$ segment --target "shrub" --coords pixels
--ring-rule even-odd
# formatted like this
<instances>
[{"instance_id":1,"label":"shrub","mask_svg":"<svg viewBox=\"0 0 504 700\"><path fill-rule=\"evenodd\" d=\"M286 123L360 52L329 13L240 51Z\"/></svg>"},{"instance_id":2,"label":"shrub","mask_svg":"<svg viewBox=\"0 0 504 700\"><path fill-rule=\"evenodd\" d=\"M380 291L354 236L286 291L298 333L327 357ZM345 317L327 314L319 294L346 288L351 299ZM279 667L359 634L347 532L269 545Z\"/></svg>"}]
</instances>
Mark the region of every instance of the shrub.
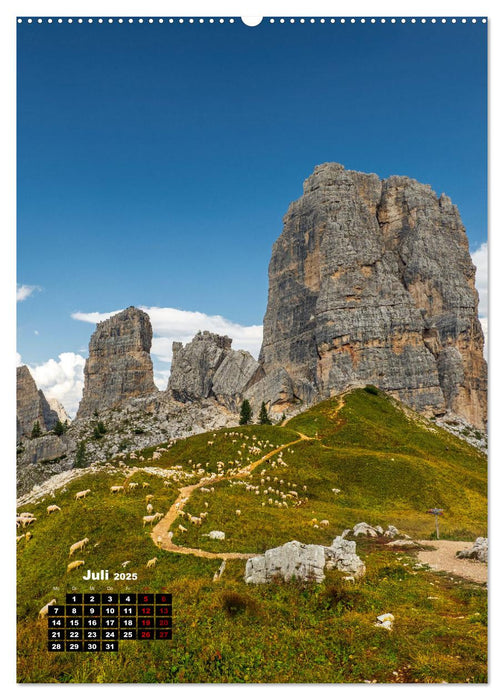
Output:
<instances>
[{"instance_id":1,"label":"shrub","mask_svg":"<svg viewBox=\"0 0 504 700\"><path fill-rule=\"evenodd\" d=\"M223 609L229 616L234 617L238 614L244 612L248 609L252 612L254 612L256 607L254 601L247 596L231 591L227 591L222 594L222 605Z\"/></svg>"},{"instance_id":2,"label":"shrub","mask_svg":"<svg viewBox=\"0 0 504 700\"><path fill-rule=\"evenodd\" d=\"M101 439L103 436L107 431L106 427L102 421L98 421L93 430L93 437L96 439Z\"/></svg>"},{"instance_id":3,"label":"shrub","mask_svg":"<svg viewBox=\"0 0 504 700\"><path fill-rule=\"evenodd\" d=\"M373 385L366 385L364 389L367 393L374 395L378 395L379 393L379 391L377 387Z\"/></svg>"},{"instance_id":4,"label":"shrub","mask_svg":"<svg viewBox=\"0 0 504 700\"><path fill-rule=\"evenodd\" d=\"M361 597L360 593L344 585L343 581L338 581L327 586L322 596L321 604L323 608L328 609L349 610L353 610Z\"/></svg>"}]
</instances>

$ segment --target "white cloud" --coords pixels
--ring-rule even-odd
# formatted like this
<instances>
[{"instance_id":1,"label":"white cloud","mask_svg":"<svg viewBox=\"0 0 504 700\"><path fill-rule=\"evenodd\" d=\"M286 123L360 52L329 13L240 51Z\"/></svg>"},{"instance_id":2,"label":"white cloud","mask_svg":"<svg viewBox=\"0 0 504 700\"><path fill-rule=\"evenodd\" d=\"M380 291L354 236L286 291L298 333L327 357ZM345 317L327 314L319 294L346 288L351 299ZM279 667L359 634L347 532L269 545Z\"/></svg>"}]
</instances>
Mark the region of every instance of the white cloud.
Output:
<instances>
[{"instance_id":1,"label":"white cloud","mask_svg":"<svg viewBox=\"0 0 504 700\"><path fill-rule=\"evenodd\" d=\"M88 313L78 312L72 313L71 316L73 319L91 323L96 324L103 321L120 312L123 309L119 309L114 311L102 313L98 312L92 312Z\"/></svg>"},{"instance_id":2,"label":"white cloud","mask_svg":"<svg viewBox=\"0 0 504 700\"><path fill-rule=\"evenodd\" d=\"M243 349L248 351L257 359L262 341L262 325L244 326L229 320L219 315L209 315L199 312L188 311L166 307L139 307L149 315L153 329L153 340L151 353L154 359L164 363L170 363L172 358L172 343L176 340L185 344L190 341L199 330L206 330L223 335L227 335L233 339L233 349ZM72 314L73 319L93 323L105 320L120 311L105 312L92 312L88 313L78 312ZM163 373L170 373L163 368Z\"/></svg>"},{"instance_id":3,"label":"white cloud","mask_svg":"<svg viewBox=\"0 0 504 700\"><path fill-rule=\"evenodd\" d=\"M483 243L478 249L471 254L473 263L476 267L476 287L478 291L480 300L479 305L479 313L480 317L488 317L488 256L487 243Z\"/></svg>"},{"instance_id":4,"label":"white cloud","mask_svg":"<svg viewBox=\"0 0 504 700\"><path fill-rule=\"evenodd\" d=\"M485 358L488 359L488 254L487 243L483 243L478 249L471 254L473 263L476 267L476 277L475 282L479 295L479 315L485 340L484 353Z\"/></svg>"},{"instance_id":5,"label":"white cloud","mask_svg":"<svg viewBox=\"0 0 504 700\"><path fill-rule=\"evenodd\" d=\"M18 284L16 288L16 301L18 302L26 300L30 296L36 291L40 291L42 289L38 286L34 285L20 285Z\"/></svg>"},{"instance_id":6,"label":"white cloud","mask_svg":"<svg viewBox=\"0 0 504 700\"><path fill-rule=\"evenodd\" d=\"M57 360L51 359L39 365L28 365L31 373L39 389L43 391L46 398L56 398L63 405L70 416L74 417L81 399L84 383L83 373L85 362L85 358L73 352L64 352L59 355Z\"/></svg>"}]
</instances>

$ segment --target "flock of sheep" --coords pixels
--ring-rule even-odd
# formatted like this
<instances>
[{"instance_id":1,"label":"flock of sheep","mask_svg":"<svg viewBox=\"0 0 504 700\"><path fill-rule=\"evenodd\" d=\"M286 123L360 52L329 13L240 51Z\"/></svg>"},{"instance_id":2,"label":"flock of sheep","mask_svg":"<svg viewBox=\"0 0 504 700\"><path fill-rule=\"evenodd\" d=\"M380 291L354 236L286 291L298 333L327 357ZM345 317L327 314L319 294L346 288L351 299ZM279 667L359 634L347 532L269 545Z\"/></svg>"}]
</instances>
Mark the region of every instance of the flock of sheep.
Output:
<instances>
[{"instance_id":1,"label":"flock of sheep","mask_svg":"<svg viewBox=\"0 0 504 700\"><path fill-rule=\"evenodd\" d=\"M272 506L280 508L298 507L307 504L307 485L301 485L267 474L267 469L263 469L256 480L252 474L252 457L278 449L280 445L274 445L268 440L259 440L256 435L249 436L237 430L224 433L226 439L240 447L236 451L238 459L230 460L226 463L221 460L216 463L216 471L209 472L209 461L203 468L201 463L193 464L192 459L188 460L189 470L182 476L189 477L205 474L210 482L217 478L248 476L250 481L234 480L229 482L229 486L244 486L246 490L265 500L261 500L261 507ZM149 483L128 481L128 476L123 484L112 484L109 488L110 493L116 495L130 493L140 488L145 489L149 487ZM164 513L154 511L151 501L154 497L151 493L145 497L146 515L142 516L143 527L157 523L164 517ZM190 525L201 527L208 514L208 509L195 516L177 505L178 516ZM16 517L17 527L24 528L37 520L32 513L21 513ZM89 538L85 537L71 544L69 551L69 557L84 550L89 543ZM268 470L287 467L287 463L283 460L283 451L279 451L275 460L267 460ZM123 459L127 457L141 461L146 461L144 457L133 452L128 455L118 454L113 461L119 460L118 467L128 468ZM157 460L174 445L172 440L167 447L156 448L150 459ZM76 559L68 563L67 568L68 573L84 565L85 561L81 559ZM315 528L329 526L329 521L313 519L310 523ZM89 488L75 493L75 500L83 499L91 492ZM46 507L49 516L62 509L54 503ZM214 493L214 486L200 486L199 491L203 493ZM158 561L158 556L148 560L145 566L149 569L153 568ZM54 599L39 611L40 618L46 616L48 606L55 603ZM29 540L32 536L29 531L16 538ZM183 534L189 530L180 522L177 529ZM186 471L183 466L177 465L168 468ZM242 513L241 509L235 509L235 516L240 517ZM207 443L209 447L213 446L215 440L209 439ZM172 486L170 482L164 481L165 486ZM171 531L167 536L174 537ZM248 456L248 463L243 463ZM294 451L286 448L288 453ZM205 501L206 510L209 504ZM123 566L131 562L123 562ZM218 435L214 432L213 439Z\"/></svg>"}]
</instances>

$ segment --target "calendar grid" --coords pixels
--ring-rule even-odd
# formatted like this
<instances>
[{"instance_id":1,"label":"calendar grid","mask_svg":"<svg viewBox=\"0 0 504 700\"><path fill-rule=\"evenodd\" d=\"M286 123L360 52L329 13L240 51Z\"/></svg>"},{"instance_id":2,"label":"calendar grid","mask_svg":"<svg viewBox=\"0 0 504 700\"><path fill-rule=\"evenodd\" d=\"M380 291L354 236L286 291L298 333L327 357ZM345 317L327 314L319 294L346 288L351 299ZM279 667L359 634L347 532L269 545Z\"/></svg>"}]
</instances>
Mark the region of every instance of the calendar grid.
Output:
<instances>
[{"instance_id":1,"label":"calendar grid","mask_svg":"<svg viewBox=\"0 0 504 700\"><path fill-rule=\"evenodd\" d=\"M53 605L48 607L48 651L53 652L69 651L74 652L111 652L118 651L119 641L140 640L172 640L173 628L172 603L172 595L164 593L67 593L64 605Z\"/></svg>"}]
</instances>

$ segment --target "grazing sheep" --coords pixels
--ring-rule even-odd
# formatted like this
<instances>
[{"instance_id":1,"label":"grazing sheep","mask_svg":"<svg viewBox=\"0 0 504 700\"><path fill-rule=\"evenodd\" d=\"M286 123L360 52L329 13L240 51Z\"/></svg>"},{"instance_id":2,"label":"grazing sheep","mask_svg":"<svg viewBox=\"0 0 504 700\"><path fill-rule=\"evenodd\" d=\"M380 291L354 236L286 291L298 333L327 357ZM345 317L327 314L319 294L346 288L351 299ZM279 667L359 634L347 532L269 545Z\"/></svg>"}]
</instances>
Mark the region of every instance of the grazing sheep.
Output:
<instances>
[{"instance_id":1,"label":"grazing sheep","mask_svg":"<svg viewBox=\"0 0 504 700\"><path fill-rule=\"evenodd\" d=\"M133 490L138 487L139 484L136 482L131 482L128 484L128 488L131 490Z\"/></svg>"},{"instance_id":2,"label":"grazing sheep","mask_svg":"<svg viewBox=\"0 0 504 700\"><path fill-rule=\"evenodd\" d=\"M152 524L157 520L162 518L164 514L162 513L157 512L153 515L151 515L143 516L143 526L147 525L148 524Z\"/></svg>"},{"instance_id":3,"label":"grazing sheep","mask_svg":"<svg viewBox=\"0 0 504 700\"><path fill-rule=\"evenodd\" d=\"M204 519L208 516L208 512L202 512L199 514L199 518L202 520Z\"/></svg>"},{"instance_id":4,"label":"grazing sheep","mask_svg":"<svg viewBox=\"0 0 504 700\"><path fill-rule=\"evenodd\" d=\"M47 514L50 514L54 512L61 511L61 508L55 504L54 504L47 506Z\"/></svg>"},{"instance_id":5,"label":"grazing sheep","mask_svg":"<svg viewBox=\"0 0 504 700\"><path fill-rule=\"evenodd\" d=\"M32 538L32 534L29 530L25 535L26 541L28 541Z\"/></svg>"},{"instance_id":6,"label":"grazing sheep","mask_svg":"<svg viewBox=\"0 0 504 700\"><path fill-rule=\"evenodd\" d=\"M143 482L142 484L142 488L147 488L151 485L147 482Z\"/></svg>"},{"instance_id":7,"label":"grazing sheep","mask_svg":"<svg viewBox=\"0 0 504 700\"><path fill-rule=\"evenodd\" d=\"M56 599L53 599L48 603L39 611L38 615L39 619L46 618L48 614L48 608L56 603Z\"/></svg>"},{"instance_id":8,"label":"grazing sheep","mask_svg":"<svg viewBox=\"0 0 504 700\"><path fill-rule=\"evenodd\" d=\"M147 494L145 498L147 502L151 500L151 499L155 497L154 496L153 494Z\"/></svg>"},{"instance_id":9,"label":"grazing sheep","mask_svg":"<svg viewBox=\"0 0 504 700\"><path fill-rule=\"evenodd\" d=\"M25 518L35 517L33 513L25 512L21 513L16 517Z\"/></svg>"},{"instance_id":10,"label":"grazing sheep","mask_svg":"<svg viewBox=\"0 0 504 700\"><path fill-rule=\"evenodd\" d=\"M149 502L146 507L148 513L151 514L153 510L153 505Z\"/></svg>"},{"instance_id":11,"label":"grazing sheep","mask_svg":"<svg viewBox=\"0 0 504 700\"><path fill-rule=\"evenodd\" d=\"M329 525L329 521L325 519L321 521L319 523L321 527L328 527Z\"/></svg>"},{"instance_id":12,"label":"grazing sheep","mask_svg":"<svg viewBox=\"0 0 504 700\"><path fill-rule=\"evenodd\" d=\"M82 499L80 498L85 498L91 491L91 489L87 489L83 491L81 491L76 493L75 498L75 500Z\"/></svg>"},{"instance_id":13,"label":"grazing sheep","mask_svg":"<svg viewBox=\"0 0 504 700\"><path fill-rule=\"evenodd\" d=\"M147 561L146 568L153 568L156 564L159 558L155 557Z\"/></svg>"},{"instance_id":14,"label":"grazing sheep","mask_svg":"<svg viewBox=\"0 0 504 700\"><path fill-rule=\"evenodd\" d=\"M191 516L190 519L191 522L196 525L201 526L202 522L202 519L198 517L194 516Z\"/></svg>"},{"instance_id":15,"label":"grazing sheep","mask_svg":"<svg viewBox=\"0 0 504 700\"><path fill-rule=\"evenodd\" d=\"M16 520L17 528L20 524L24 529L27 525L31 524L36 521L36 517L23 517L19 516Z\"/></svg>"},{"instance_id":16,"label":"grazing sheep","mask_svg":"<svg viewBox=\"0 0 504 700\"><path fill-rule=\"evenodd\" d=\"M69 556L73 556L72 555L75 551L82 550L89 541L87 537L82 540L76 542L70 546Z\"/></svg>"},{"instance_id":17,"label":"grazing sheep","mask_svg":"<svg viewBox=\"0 0 504 700\"><path fill-rule=\"evenodd\" d=\"M129 564L132 562L129 560L127 560L121 563L122 568L124 568Z\"/></svg>"},{"instance_id":18,"label":"grazing sheep","mask_svg":"<svg viewBox=\"0 0 504 700\"><path fill-rule=\"evenodd\" d=\"M179 523L178 528L181 532L187 532L187 528L186 528L180 524Z\"/></svg>"},{"instance_id":19,"label":"grazing sheep","mask_svg":"<svg viewBox=\"0 0 504 700\"><path fill-rule=\"evenodd\" d=\"M16 543L18 543L21 539L25 538L25 534L23 534L21 535L16 537Z\"/></svg>"},{"instance_id":20,"label":"grazing sheep","mask_svg":"<svg viewBox=\"0 0 504 700\"><path fill-rule=\"evenodd\" d=\"M241 514L241 510L239 509L238 508L235 512L237 516L240 516Z\"/></svg>"},{"instance_id":21,"label":"grazing sheep","mask_svg":"<svg viewBox=\"0 0 504 700\"><path fill-rule=\"evenodd\" d=\"M84 565L85 561L83 560L75 560L77 561L70 562L67 567L67 573L73 570L78 568L83 565Z\"/></svg>"},{"instance_id":22,"label":"grazing sheep","mask_svg":"<svg viewBox=\"0 0 504 700\"><path fill-rule=\"evenodd\" d=\"M110 488L110 492L113 493L117 493L124 490L124 486L122 485L112 485Z\"/></svg>"}]
</instances>

